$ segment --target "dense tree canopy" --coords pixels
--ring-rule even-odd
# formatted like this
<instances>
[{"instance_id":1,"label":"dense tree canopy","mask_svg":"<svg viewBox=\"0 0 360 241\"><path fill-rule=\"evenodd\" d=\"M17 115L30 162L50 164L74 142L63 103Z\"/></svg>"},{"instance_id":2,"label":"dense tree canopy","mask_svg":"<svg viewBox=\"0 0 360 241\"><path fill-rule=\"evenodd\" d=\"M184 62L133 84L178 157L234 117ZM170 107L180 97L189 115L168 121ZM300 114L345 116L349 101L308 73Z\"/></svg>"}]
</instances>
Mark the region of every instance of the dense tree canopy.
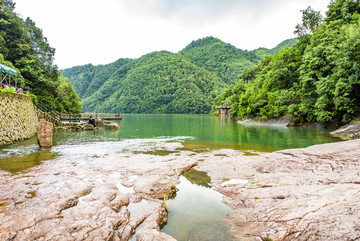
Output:
<instances>
[{"instance_id":1,"label":"dense tree canopy","mask_svg":"<svg viewBox=\"0 0 360 241\"><path fill-rule=\"evenodd\" d=\"M190 60L195 64L217 74L220 79L227 84L235 83L238 75L244 70L244 68L252 66L257 63L259 59L256 57L255 53L246 51L239 49L216 38L212 37L208 37L191 42L187 47L183 49L180 53Z\"/></svg>"},{"instance_id":2,"label":"dense tree canopy","mask_svg":"<svg viewBox=\"0 0 360 241\"><path fill-rule=\"evenodd\" d=\"M206 70L195 65L180 55L164 51L160 52L154 52L144 56L136 60L120 60L104 68L99 69L94 72L95 66L83 66L90 71L85 74L79 71L79 67L64 70L63 73L71 79L78 75L78 83L82 82L84 86L94 86L93 93L89 95L89 88L84 95L84 111L107 112L148 113L208 113L214 98L214 91L218 85L218 78L213 74ZM108 80L104 83L95 87L93 82L100 80L103 73L108 73ZM117 66L116 71L112 68ZM89 79L88 73L92 75Z\"/></svg>"},{"instance_id":3,"label":"dense tree canopy","mask_svg":"<svg viewBox=\"0 0 360 241\"><path fill-rule=\"evenodd\" d=\"M348 0L331 1L324 23L319 24L320 16L314 11L309 8L303 11L303 24L297 26L300 42L292 47L281 51L273 57L267 57L256 66L245 70L236 83L227 89L217 97L216 103L220 104L227 100L231 105L231 112L233 116L247 118L260 117L264 119L273 118L292 114L299 121L320 122L335 125L348 122L359 116L360 112L360 25L359 14L360 6L358 1Z\"/></svg>"},{"instance_id":4,"label":"dense tree canopy","mask_svg":"<svg viewBox=\"0 0 360 241\"><path fill-rule=\"evenodd\" d=\"M63 112L76 113L81 111L81 107L80 100L68 80L61 76L56 65L53 64L55 49L50 46L47 40L43 35L42 30L38 28L30 18L24 20L15 13L15 4L10 0L0 0L0 61L17 69L20 75L19 84L23 89L29 89L31 93L37 95L38 99L53 108Z\"/></svg>"}]
</instances>

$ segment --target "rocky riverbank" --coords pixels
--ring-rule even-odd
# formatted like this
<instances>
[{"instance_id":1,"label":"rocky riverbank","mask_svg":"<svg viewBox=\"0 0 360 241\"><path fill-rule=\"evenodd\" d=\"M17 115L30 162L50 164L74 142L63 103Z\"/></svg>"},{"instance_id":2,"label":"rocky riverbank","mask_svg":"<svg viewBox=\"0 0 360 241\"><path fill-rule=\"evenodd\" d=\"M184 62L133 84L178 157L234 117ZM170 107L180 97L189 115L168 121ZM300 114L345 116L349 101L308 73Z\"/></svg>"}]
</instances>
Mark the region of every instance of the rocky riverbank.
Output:
<instances>
[{"instance_id":1,"label":"rocky riverbank","mask_svg":"<svg viewBox=\"0 0 360 241\"><path fill-rule=\"evenodd\" d=\"M338 137L345 140L351 139L355 139L360 137L359 135L360 133L360 121L352 121L352 122L344 126L343 126L336 130L329 133L335 137Z\"/></svg>"},{"instance_id":2,"label":"rocky riverbank","mask_svg":"<svg viewBox=\"0 0 360 241\"><path fill-rule=\"evenodd\" d=\"M272 153L249 156L242 152L231 150L220 150L207 153L198 153L183 151L165 156L143 154L107 153L66 156L47 161L22 173L12 174L0 170L0 240L129 240L134 233L137 240L175 240L167 234L160 232L161 225L166 221L167 211L163 200L170 198L176 192L179 176L191 168L207 172L211 179L211 185L218 191L225 195L224 202L234 209L225 218L232 226L234 233L239 240L261 240L267 238L274 240L357 240L360 236L359 222L360 218L360 176L359 171L360 139L346 142L318 145L303 149L285 150ZM181 143L171 143L169 149L181 148Z\"/></svg>"},{"instance_id":3,"label":"rocky riverbank","mask_svg":"<svg viewBox=\"0 0 360 241\"><path fill-rule=\"evenodd\" d=\"M148 238L163 238L171 240L170 236L159 232L161 224L166 221L167 213L162 200L176 191L175 185L180 174L194 165L196 161L184 156L176 162L170 162L168 157L160 157L140 154L131 156L121 155L88 156L84 159L74 160L51 160L24 173L14 175L1 171L0 176L0 240L33 240L37 239L48 240L126 240L130 239L136 227L142 224L142 228L137 234L138 240L148 240Z\"/></svg>"},{"instance_id":4,"label":"rocky riverbank","mask_svg":"<svg viewBox=\"0 0 360 241\"><path fill-rule=\"evenodd\" d=\"M114 122L108 121L98 118L96 119L95 120L95 128L93 125L83 121L77 122L63 122L59 125L55 127L56 132L57 131L88 131L95 130L101 128L103 128L109 130L120 130L120 128L118 124Z\"/></svg>"},{"instance_id":5,"label":"rocky riverbank","mask_svg":"<svg viewBox=\"0 0 360 241\"><path fill-rule=\"evenodd\" d=\"M296 240L360 240L360 172L360 140L354 140L345 142L318 145L303 149L286 150L252 157L238 157L238 153L231 151L222 151L223 157L208 157L195 168L201 171L206 171L211 178L213 186L226 196L225 201L233 209L225 219L232 225L234 234L241 240Z\"/></svg>"}]
</instances>

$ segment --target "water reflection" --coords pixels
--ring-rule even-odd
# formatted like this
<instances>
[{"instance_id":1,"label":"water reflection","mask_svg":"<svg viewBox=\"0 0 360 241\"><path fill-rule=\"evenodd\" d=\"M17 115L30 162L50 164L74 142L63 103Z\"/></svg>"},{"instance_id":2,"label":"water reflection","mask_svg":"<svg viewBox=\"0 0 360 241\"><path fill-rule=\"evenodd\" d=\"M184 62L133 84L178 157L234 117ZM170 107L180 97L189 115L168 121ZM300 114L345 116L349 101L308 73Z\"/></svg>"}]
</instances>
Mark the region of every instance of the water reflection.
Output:
<instances>
[{"instance_id":1,"label":"water reflection","mask_svg":"<svg viewBox=\"0 0 360 241\"><path fill-rule=\"evenodd\" d=\"M193 184L183 176L180 179L180 184L176 186L179 190L174 200L168 200L167 204L170 212L168 216L168 223L161 231L169 234L178 240L236 240L230 231L230 225L221 219L226 216L231 209L222 202L222 195L209 188ZM196 182L204 183L203 175L194 173L192 180ZM200 177L201 182L194 179L196 175Z\"/></svg>"},{"instance_id":2,"label":"water reflection","mask_svg":"<svg viewBox=\"0 0 360 241\"><path fill-rule=\"evenodd\" d=\"M230 120L226 118L220 118L207 115L189 115L135 114L123 115L122 127L118 134L123 138L152 138L162 136L190 136L194 138L186 139L183 143L186 150L197 151L205 151L224 148L240 150L252 150L269 152L289 148L297 148L306 147L311 145L337 141L341 140L329 135L327 130L299 127L293 127L289 128L281 126L260 126L252 125L246 126Z\"/></svg>"},{"instance_id":3,"label":"water reflection","mask_svg":"<svg viewBox=\"0 0 360 241\"><path fill-rule=\"evenodd\" d=\"M206 172L198 171L193 169L185 173L183 176L193 184L194 184L205 187L210 188L210 185L211 179L207 174Z\"/></svg>"}]
</instances>

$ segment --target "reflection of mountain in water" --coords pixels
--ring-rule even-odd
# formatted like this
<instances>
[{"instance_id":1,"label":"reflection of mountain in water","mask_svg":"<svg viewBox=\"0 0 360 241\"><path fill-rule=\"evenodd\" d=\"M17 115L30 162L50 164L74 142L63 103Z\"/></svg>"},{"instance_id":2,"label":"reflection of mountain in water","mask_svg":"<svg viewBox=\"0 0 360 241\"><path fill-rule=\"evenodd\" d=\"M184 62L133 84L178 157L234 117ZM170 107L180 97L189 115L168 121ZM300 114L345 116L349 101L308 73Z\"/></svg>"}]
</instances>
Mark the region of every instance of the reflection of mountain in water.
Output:
<instances>
[{"instance_id":1,"label":"reflection of mountain in water","mask_svg":"<svg viewBox=\"0 0 360 241\"><path fill-rule=\"evenodd\" d=\"M209 183L211 182L211 178L208 176L206 172L203 172L195 170L191 170L187 172L182 176L185 176L187 180L188 180L193 184L194 184L205 187L210 188L210 187Z\"/></svg>"},{"instance_id":2,"label":"reflection of mountain in water","mask_svg":"<svg viewBox=\"0 0 360 241\"><path fill-rule=\"evenodd\" d=\"M168 216L168 221L166 226L160 231L167 233L178 240L230 240L236 240L230 230L230 225L226 223L223 219L229 212L232 209L223 203L221 194L209 188L193 184L182 175L180 178L180 184L176 186L179 190L175 198L167 201L168 207L170 212ZM208 180L206 173L194 171L190 171L193 181L199 183L205 183L207 186L206 180Z\"/></svg>"}]
</instances>

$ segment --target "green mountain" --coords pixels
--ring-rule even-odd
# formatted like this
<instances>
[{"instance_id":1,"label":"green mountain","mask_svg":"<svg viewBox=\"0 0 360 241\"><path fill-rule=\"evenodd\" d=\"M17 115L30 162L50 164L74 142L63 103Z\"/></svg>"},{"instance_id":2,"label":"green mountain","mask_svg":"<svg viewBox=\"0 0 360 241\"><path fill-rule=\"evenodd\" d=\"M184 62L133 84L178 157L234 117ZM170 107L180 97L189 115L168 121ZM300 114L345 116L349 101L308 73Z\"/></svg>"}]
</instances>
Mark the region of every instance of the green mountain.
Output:
<instances>
[{"instance_id":1,"label":"green mountain","mask_svg":"<svg viewBox=\"0 0 360 241\"><path fill-rule=\"evenodd\" d=\"M294 45L299 41L295 38L284 41L272 49L261 48L253 51L242 50L237 48L230 44L224 42L219 39L212 37L207 37L192 42L178 53L183 55L197 65L206 69L211 72L216 73L221 80L226 84L231 84L235 83L238 77L245 69L255 65L266 56L275 54L284 48L290 47Z\"/></svg>"},{"instance_id":2,"label":"green mountain","mask_svg":"<svg viewBox=\"0 0 360 241\"><path fill-rule=\"evenodd\" d=\"M214 91L218 88L219 82L218 78L212 73L202 68L197 66L181 55L171 53L163 51L148 54L136 60L119 60L115 63L121 63L115 72L112 64L100 68L92 66L83 66L88 72L79 72L79 67L75 67L71 69L64 70L62 73L72 79L77 75L76 79L80 86L82 90L90 88L83 88L86 84L93 85L94 79L99 80L102 73L108 73L106 81L89 96L85 93L82 94L84 97L83 101L84 111L101 112L149 113L208 113L215 95ZM90 74L99 78L89 78Z\"/></svg>"},{"instance_id":3,"label":"green mountain","mask_svg":"<svg viewBox=\"0 0 360 241\"><path fill-rule=\"evenodd\" d=\"M61 71L72 83L76 91L80 98L84 99L90 96L95 92L113 75L124 65L125 65L134 61L130 59L120 59L108 65L102 65L94 66L90 64L82 66L78 66L68 69L63 70Z\"/></svg>"},{"instance_id":4,"label":"green mountain","mask_svg":"<svg viewBox=\"0 0 360 241\"><path fill-rule=\"evenodd\" d=\"M238 76L247 68L254 66L262 59L262 55L257 55L256 51L250 51L241 50L214 37L206 37L192 42L177 54L164 51L150 53L138 59L120 59L111 64L95 66L91 65L79 66L62 70L62 74L70 80L79 96L83 101L83 111L92 112L155 113L208 113L219 90L235 82ZM267 55L270 55L272 50L267 50Z\"/></svg>"},{"instance_id":5,"label":"green mountain","mask_svg":"<svg viewBox=\"0 0 360 241\"><path fill-rule=\"evenodd\" d=\"M274 55L278 53L280 51L285 48L289 48L295 45L299 42L298 38L291 38L293 39L289 39L282 42L278 45L272 49L263 48L259 48L252 51L251 52L256 55L258 60L262 60L263 59L267 56Z\"/></svg>"},{"instance_id":6,"label":"green mountain","mask_svg":"<svg viewBox=\"0 0 360 241\"><path fill-rule=\"evenodd\" d=\"M259 60L254 53L239 49L230 44L225 43L217 38L212 37L209 37L193 41L186 47L178 53L184 56L197 65L206 69L211 72L216 73L218 76L224 83L229 84L234 83L239 75L242 73L245 68L250 67L256 64Z\"/></svg>"}]
</instances>

